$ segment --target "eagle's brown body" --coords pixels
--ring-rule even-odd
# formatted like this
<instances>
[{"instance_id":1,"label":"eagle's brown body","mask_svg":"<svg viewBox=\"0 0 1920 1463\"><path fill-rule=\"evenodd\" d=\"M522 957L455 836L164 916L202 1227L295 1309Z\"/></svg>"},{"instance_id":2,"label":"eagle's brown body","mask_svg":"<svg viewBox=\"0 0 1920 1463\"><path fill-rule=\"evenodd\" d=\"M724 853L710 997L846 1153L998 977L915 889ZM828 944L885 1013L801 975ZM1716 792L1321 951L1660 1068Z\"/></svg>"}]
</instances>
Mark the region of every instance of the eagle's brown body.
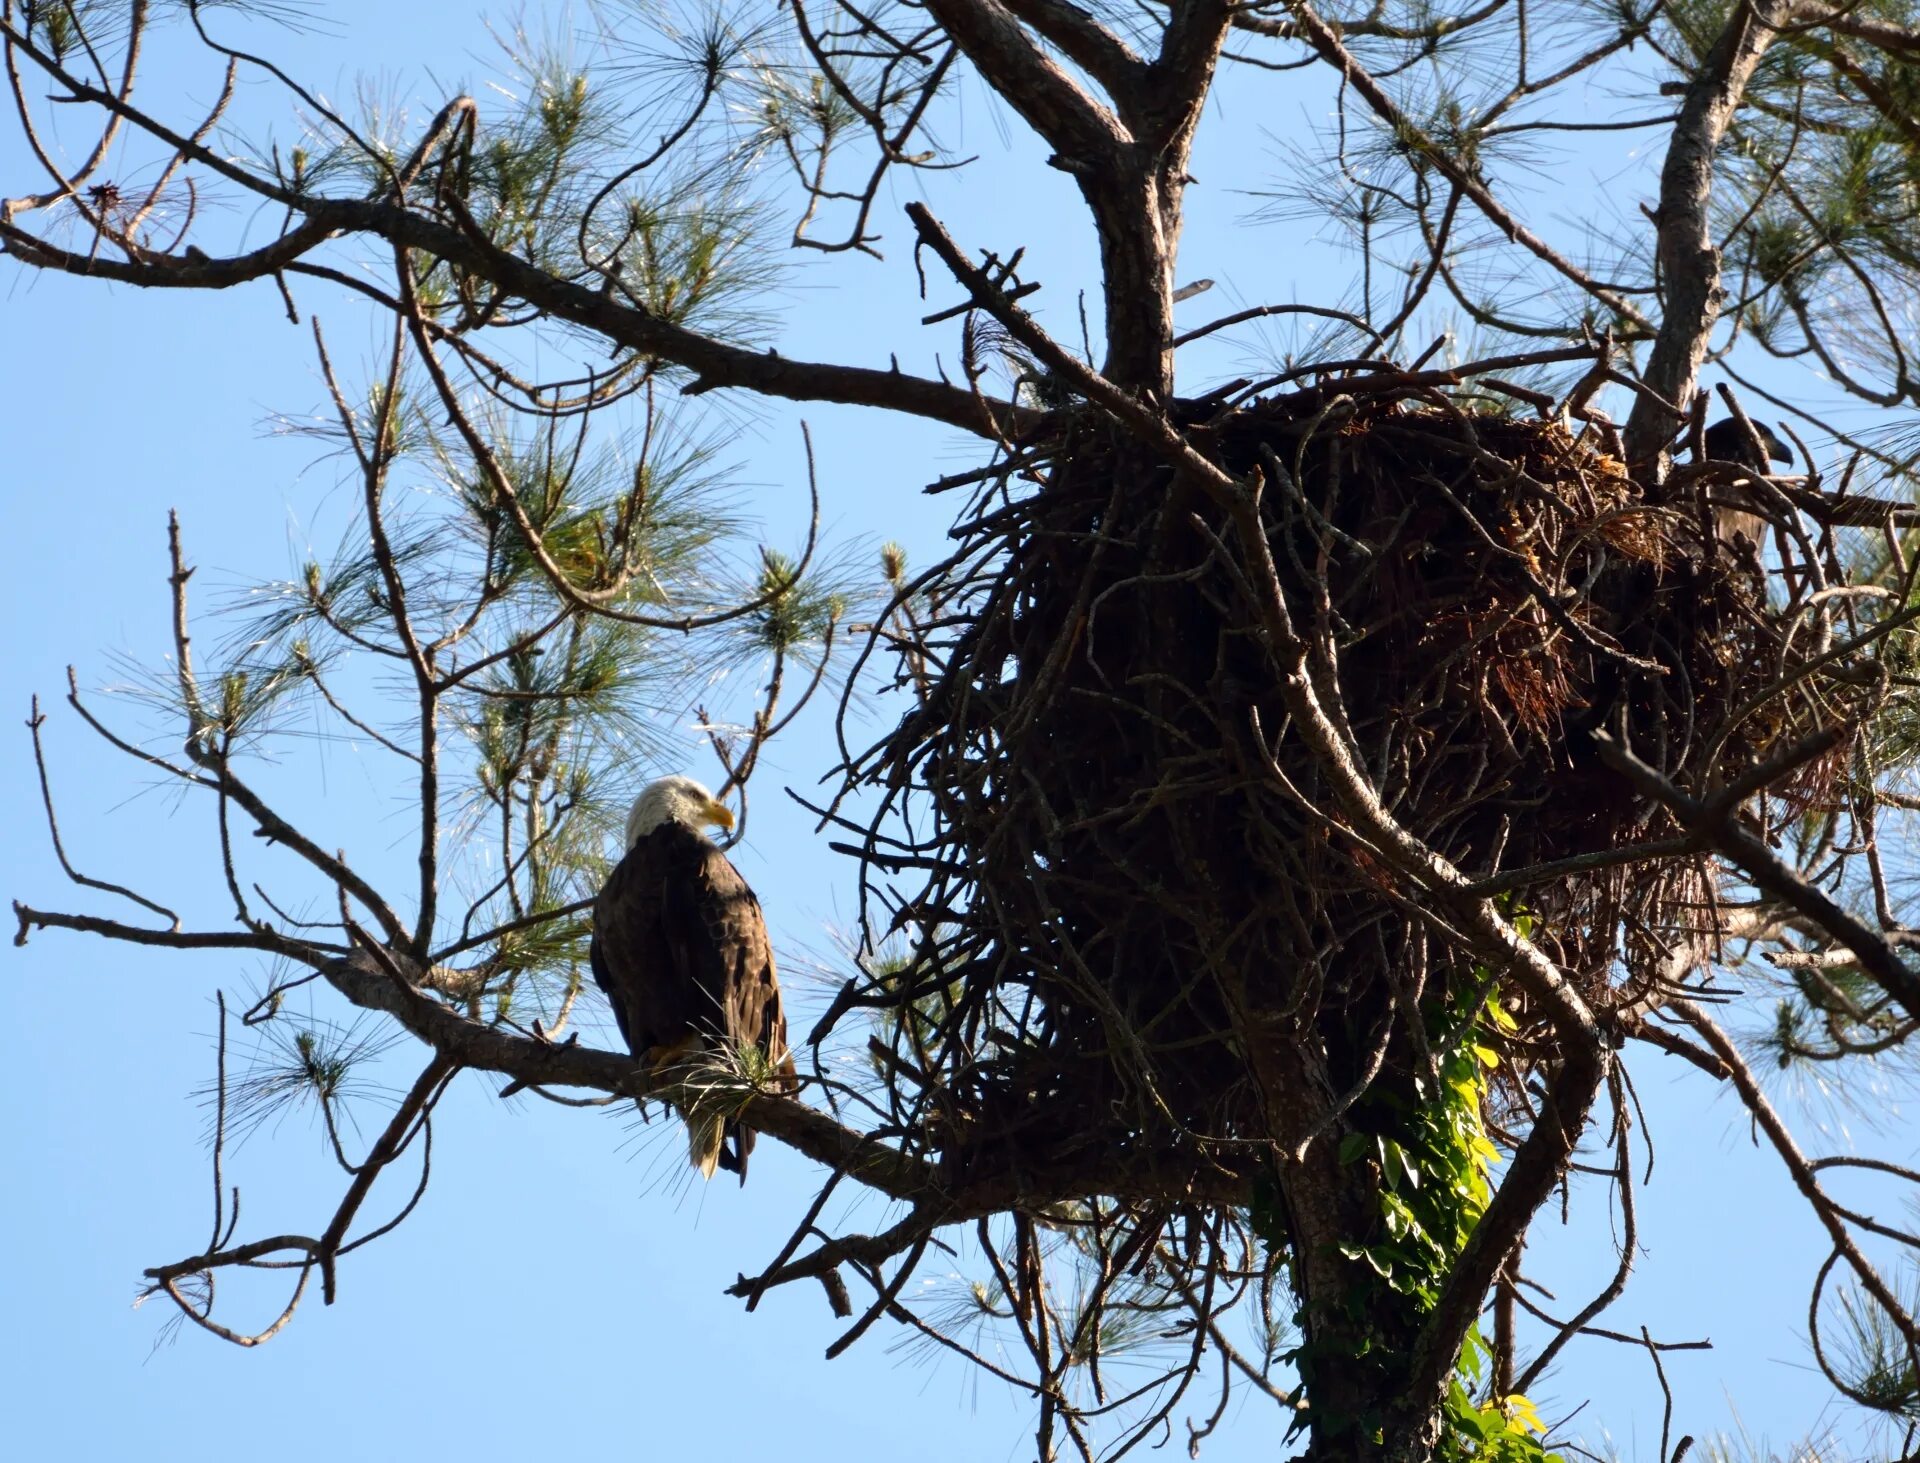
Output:
<instances>
[{"instance_id":1,"label":"eagle's brown body","mask_svg":"<svg viewBox=\"0 0 1920 1463\"><path fill-rule=\"evenodd\" d=\"M795 1073L770 941L756 896L722 850L684 822L666 821L635 839L596 899L590 959L595 979L607 996L630 1051L651 1065L670 1064L710 1052L758 1048L776 1072L791 1080ZM709 1176L715 1163L744 1177L755 1134L730 1118L689 1116L693 1163Z\"/></svg>"}]
</instances>

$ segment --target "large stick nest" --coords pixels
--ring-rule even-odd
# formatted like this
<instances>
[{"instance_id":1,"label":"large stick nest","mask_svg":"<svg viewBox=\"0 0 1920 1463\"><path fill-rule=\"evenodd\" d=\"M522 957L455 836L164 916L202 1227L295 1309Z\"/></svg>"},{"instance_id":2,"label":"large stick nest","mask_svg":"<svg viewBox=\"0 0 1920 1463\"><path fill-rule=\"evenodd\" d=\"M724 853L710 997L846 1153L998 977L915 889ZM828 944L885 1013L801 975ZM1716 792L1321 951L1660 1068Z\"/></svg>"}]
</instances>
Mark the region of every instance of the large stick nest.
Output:
<instances>
[{"instance_id":1,"label":"large stick nest","mask_svg":"<svg viewBox=\"0 0 1920 1463\"><path fill-rule=\"evenodd\" d=\"M918 941L915 960L861 996L888 1014L874 1046L902 1125L958 1164L1024 1168L1179 1152L1244 1173L1248 1151L1274 1136L1248 1053L1270 1035L1298 1054L1327 1101L1423 1065L1437 1017L1490 980L1340 820L1315 757L1289 722L1257 611L1251 568L1220 506L1089 412L985 479L953 558L920 582L906 660L920 706L854 766L854 778L885 793L862 847L880 878L927 870L925 884L895 898L894 921ZM1512 890L1509 906L1590 1003L1605 1007L1646 999L1714 938L1714 882L1703 858L1674 852L1637 862L1576 861L1676 840L1681 829L1597 757L1592 732L1604 729L1683 786L1718 786L1812 723L1813 698L1836 693L1816 676L1763 695L1820 646L1782 623L1750 544L1717 531L1698 483L1654 504L1617 461L1555 424L1472 414L1445 400L1335 395L1327 388L1216 413L1187 409L1190 435L1233 474L1263 480L1262 517L1291 616L1316 643L1315 678L1394 819L1473 878L1576 860ZM1503 987L1518 1032L1505 1043L1507 1090L1553 1047L1548 1025ZM1813 798L1833 759L1800 771L1794 795Z\"/></svg>"}]
</instances>

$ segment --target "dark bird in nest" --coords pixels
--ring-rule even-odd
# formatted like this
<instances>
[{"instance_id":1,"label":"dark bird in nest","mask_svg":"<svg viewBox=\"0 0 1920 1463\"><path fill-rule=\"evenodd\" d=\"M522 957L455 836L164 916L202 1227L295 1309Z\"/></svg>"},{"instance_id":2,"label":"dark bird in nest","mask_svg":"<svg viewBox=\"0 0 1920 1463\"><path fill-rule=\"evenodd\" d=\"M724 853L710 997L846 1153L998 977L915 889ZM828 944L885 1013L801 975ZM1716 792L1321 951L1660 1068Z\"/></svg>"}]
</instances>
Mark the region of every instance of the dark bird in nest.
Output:
<instances>
[{"instance_id":1,"label":"dark bird in nest","mask_svg":"<svg viewBox=\"0 0 1920 1463\"><path fill-rule=\"evenodd\" d=\"M1771 463L1792 464L1794 460L1791 450L1763 424L1753 421L1752 428L1758 439L1759 451L1739 418L1727 417L1707 428L1704 434L1705 455L1710 459L1733 463L1763 474L1771 472Z\"/></svg>"},{"instance_id":2,"label":"dark bird in nest","mask_svg":"<svg viewBox=\"0 0 1920 1463\"><path fill-rule=\"evenodd\" d=\"M1775 484L1775 500L1784 499L1819 523L1837 527L1878 527L1890 521L1898 526L1911 526L1920 519L1920 511L1913 504L1866 496L1829 496L1794 481ZM1770 475L1774 464L1793 464L1793 452L1762 423L1751 423L1765 454L1758 451L1739 419L1728 416L1707 428L1704 434L1705 458L1735 465L1757 474ZM1740 533L1756 545L1760 543L1766 520L1727 501L1716 504L1716 526L1720 537L1729 544ZM1758 505L1759 493L1742 481L1721 490L1720 496Z\"/></svg>"},{"instance_id":3,"label":"dark bird in nest","mask_svg":"<svg viewBox=\"0 0 1920 1463\"><path fill-rule=\"evenodd\" d=\"M1740 418L1726 417L1707 428L1703 436L1706 459L1735 464L1759 475L1769 475L1773 463L1792 464L1793 457L1789 449L1766 426L1753 421L1751 435ZM1754 504L1754 490L1744 480L1721 489L1721 494L1736 499L1737 503L1716 502L1714 511L1715 533L1726 544L1732 545L1742 538L1755 548L1763 543L1767 522L1758 512L1746 511L1745 505Z\"/></svg>"},{"instance_id":4,"label":"dark bird in nest","mask_svg":"<svg viewBox=\"0 0 1920 1463\"><path fill-rule=\"evenodd\" d=\"M595 901L590 961L595 980L608 997L622 1036L642 1063L693 1093L681 1106L689 1134L689 1161L708 1179L719 1166L744 1178L755 1135L738 1117L754 1089L793 1090L796 1075L771 946L758 899L723 851L700 831L703 824L732 828L733 813L693 779L675 776L649 783L632 806L626 826L626 852Z\"/></svg>"}]
</instances>

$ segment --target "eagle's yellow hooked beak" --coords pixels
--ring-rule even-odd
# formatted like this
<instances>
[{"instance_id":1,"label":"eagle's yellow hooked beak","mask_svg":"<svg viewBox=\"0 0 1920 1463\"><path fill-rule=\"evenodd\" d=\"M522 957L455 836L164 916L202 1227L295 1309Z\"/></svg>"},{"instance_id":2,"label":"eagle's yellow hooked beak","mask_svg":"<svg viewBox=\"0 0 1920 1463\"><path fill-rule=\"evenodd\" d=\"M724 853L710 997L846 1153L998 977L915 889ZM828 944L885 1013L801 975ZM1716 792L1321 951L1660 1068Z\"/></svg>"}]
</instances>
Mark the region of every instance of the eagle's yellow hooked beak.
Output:
<instances>
[{"instance_id":1,"label":"eagle's yellow hooked beak","mask_svg":"<svg viewBox=\"0 0 1920 1463\"><path fill-rule=\"evenodd\" d=\"M703 811L706 818L711 824L731 832L735 825L734 813L726 806L717 800L709 799Z\"/></svg>"}]
</instances>

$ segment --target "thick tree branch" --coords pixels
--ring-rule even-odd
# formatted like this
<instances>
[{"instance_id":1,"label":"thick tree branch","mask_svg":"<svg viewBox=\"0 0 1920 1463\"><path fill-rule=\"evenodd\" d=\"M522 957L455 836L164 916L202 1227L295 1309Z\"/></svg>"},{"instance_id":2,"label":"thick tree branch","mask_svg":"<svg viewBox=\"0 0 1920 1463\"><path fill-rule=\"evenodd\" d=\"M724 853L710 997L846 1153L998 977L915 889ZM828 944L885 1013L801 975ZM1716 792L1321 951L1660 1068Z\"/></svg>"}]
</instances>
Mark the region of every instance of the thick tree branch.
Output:
<instances>
[{"instance_id":1,"label":"thick tree branch","mask_svg":"<svg viewBox=\"0 0 1920 1463\"><path fill-rule=\"evenodd\" d=\"M999 0L928 0L928 8L994 89L1056 150L1051 163L1072 175L1092 214L1099 240L1107 348L1102 369L1108 377L1151 398L1163 399L1172 392L1172 281L1188 143L1225 29L1225 7L1216 0L1199 0L1167 34L1173 52L1151 66L1143 85L1127 95L1124 120L1093 99L1030 38Z\"/></svg>"},{"instance_id":2,"label":"thick tree branch","mask_svg":"<svg viewBox=\"0 0 1920 1463\"><path fill-rule=\"evenodd\" d=\"M1663 167L1656 217L1656 248L1665 306L1643 377L1657 397L1638 395L1627 423L1625 440L1630 462L1652 458L1684 423L1662 404L1660 399L1683 406L1690 400L1722 302L1720 253L1711 234L1711 201L1715 156L1763 54L1797 9L1792 0L1735 0L1725 25L1688 86Z\"/></svg>"},{"instance_id":3,"label":"thick tree branch","mask_svg":"<svg viewBox=\"0 0 1920 1463\"><path fill-rule=\"evenodd\" d=\"M639 1068L631 1057L580 1046L538 1040L474 1020L421 992L420 985L432 983L415 962L395 952L364 949L320 965L323 976L355 1006L392 1015L417 1037L460 1066L501 1073L526 1086L568 1086L680 1104L693 1096L680 1083L660 1080ZM1037 1208L1110 1187L1111 1163L1107 1154L1088 1155L1084 1168L1057 1165L1042 1173L988 1172L951 1187L931 1167L796 1100L772 1093L743 1094L742 1114L759 1134L779 1140L824 1166L891 1197L935 1206L942 1223L1017 1208ZM1196 1180L1190 1159L1170 1152L1163 1169L1147 1161L1118 1181L1117 1197L1159 1196L1170 1174L1197 1199L1244 1203L1250 1180L1227 1169Z\"/></svg>"},{"instance_id":4,"label":"thick tree branch","mask_svg":"<svg viewBox=\"0 0 1920 1463\"><path fill-rule=\"evenodd\" d=\"M1152 67L1151 85L1144 98L1142 123L1136 129L1142 146L1168 154L1168 162L1183 172L1204 100L1209 92L1235 8L1228 0L1180 0L1171 10L1161 49ZM1184 177L1171 180L1178 186Z\"/></svg>"},{"instance_id":5,"label":"thick tree branch","mask_svg":"<svg viewBox=\"0 0 1920 1463\"><path fill-rule=\"evenodd\" d=\"M1079 169L1119 169L1132 139L1117 117L1091 95L1026 34L1014 12L996 0L926 0L926 9L993 89L1066 161Z\"/></svg>"},{"instance_id":6,"label":"thick tree branch","mask_svg":"<svg viewBox=\"0 0 1920 1463\"><path fill-rule=\"evenodd\" d=\"M1103 87L1123 116L1133 107L1147 77L1148 64L1124 42L1085 9L1065 0L1006 0L1006 9L1038 33Z\"/></svg>"},{"instance_id":7,"label":"thick tree branch","mask_svg":"<svg viewBox=\"0 0 1920 1463\"><path fill-rule=\"evenodd\" d=\"M0 222L0 240L11 254L35 266L150 288L223 289L269 277L331 236L364 233L445 259L551 315L605 337L612 344L655 357L693 372L689 393L732 387L784 399L873 406L930 419L985 437L1017 436L1038 422L1042 414L1007 404L987 404L975 393L899 371L790 360L773 351L754 351L681 327L610 296L549 273L436 220L387 202L316 198L299 205L308 219L275 244L229 259L151 257L135 262L92 257L51 246L12 223Z\"/></svg>"},{"instance_id":8,"label":"thick tree branch","mask_svg":"<svg viewBox=\"0 0 1920 1463\"><path fill-rule=\"evenodd\" d=\"M270 276L335 234L367 234L450 261L557 318L587 328L614 344L671 362L695 373L689 392L731 387L783 398L875 406L929 418L993 439L1018 434L1037 414L1010 407L985 407L975 393L901 372L795 361L724 342L665 320L607 294L549 273L486 241L397 204L373 199L331 199L312 196L250 171L206 145L173 130L120 97L75 77L11 26L0 21L0 33L69 91L72 100L96 104L259 197L281 204L305 220L273 244L230 259L149 255L130 262L63 250L18 227L14 215L35 205L33 199L0 200L0 244L28 264L146 287L223 288Z\"/></svg>"}]
</instances>

